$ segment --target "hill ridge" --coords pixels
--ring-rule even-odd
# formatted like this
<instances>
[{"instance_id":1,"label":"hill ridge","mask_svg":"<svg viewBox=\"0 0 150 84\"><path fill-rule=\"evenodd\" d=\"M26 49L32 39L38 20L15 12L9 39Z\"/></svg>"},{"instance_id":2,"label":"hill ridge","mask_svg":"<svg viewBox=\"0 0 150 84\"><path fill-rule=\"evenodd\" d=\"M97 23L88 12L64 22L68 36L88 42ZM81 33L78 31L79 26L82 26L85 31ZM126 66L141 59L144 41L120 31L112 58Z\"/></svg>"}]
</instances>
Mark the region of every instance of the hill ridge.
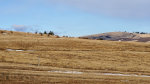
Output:
<instances>
[{"instance_id":1,"label":"hill ridge","mask_svg":"<svg viewBox=\"0 0 150 84\"><path fill-rule=\"evenodd\" d=\"M135 41L142 42L146 42L150 41L150 34L139 34L135 33L123 32L106 32L108 33L103 33L90 35L78 37L81 38L89 39L104 40L119 41Z\"/></svg>"}]
</instances>

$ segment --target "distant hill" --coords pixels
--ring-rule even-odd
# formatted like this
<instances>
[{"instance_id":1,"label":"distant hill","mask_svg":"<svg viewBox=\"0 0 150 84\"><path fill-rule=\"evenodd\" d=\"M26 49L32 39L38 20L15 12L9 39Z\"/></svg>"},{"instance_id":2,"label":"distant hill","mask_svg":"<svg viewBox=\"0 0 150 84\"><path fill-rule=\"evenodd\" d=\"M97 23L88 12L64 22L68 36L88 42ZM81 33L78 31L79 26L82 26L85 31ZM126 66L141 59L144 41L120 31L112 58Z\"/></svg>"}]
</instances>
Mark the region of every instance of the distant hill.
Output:
<instances>
[{"instance_id":1,"label":"distant hill","mask_svg":"<svg viewBox=\"0 0 150 84\"><path fill-rule=\"evenodd\" d=\"M150 34L139 34L135 33L123 32L108 32L108 33L94 34L95 35L82 36L78 38L89 39L104 40L119 41L135 41L142 42L146 42L150 41Z\"/></svg>"},{"instance_id":2,"label":"distant hill","mask_svg":"<svg viewBox=\"0 0 150 84\"><path fill-rule=\"evenodd\" d=\"M0 30L0 35L5 36L23 36L27 37L30 36L37 37L44 36L42 37L46 36L45 37L57 38L60 37L56 35L52 35L48 36L47 34L42 33L42 36L39 31L39 34L37 31L37 34L29 32L24 32L12 31L4 30Z\"/></svg>"}]
</instances>

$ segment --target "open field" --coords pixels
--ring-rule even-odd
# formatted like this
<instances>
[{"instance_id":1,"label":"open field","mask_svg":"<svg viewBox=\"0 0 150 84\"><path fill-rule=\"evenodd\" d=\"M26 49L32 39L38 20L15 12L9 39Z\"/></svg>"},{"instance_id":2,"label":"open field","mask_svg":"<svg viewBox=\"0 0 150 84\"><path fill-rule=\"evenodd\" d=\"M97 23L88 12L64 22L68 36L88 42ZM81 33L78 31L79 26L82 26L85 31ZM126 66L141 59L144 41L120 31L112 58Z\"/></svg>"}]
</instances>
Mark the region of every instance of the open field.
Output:
<instances>
[{"instance_id":1,"label":"open field","mask_svg":"<svg viewBox=\"0 0 150 84\"><path fill-rule=\"evenodd\" d=\"M37 34L33 34L17 32L11 32L5 31L5 34L0 33L0 84L42 84L40 83L47 84L150 84L150 43L138 42L126 42L112 41L94 40L74 38L64 38L66 37L57 38L54 36L47 37L46 35L42 36ZM125 74L123 75L114 75L116 74ZM106 74L107 73L113 73L111 74Z\"/></svg>"}]
</instances>

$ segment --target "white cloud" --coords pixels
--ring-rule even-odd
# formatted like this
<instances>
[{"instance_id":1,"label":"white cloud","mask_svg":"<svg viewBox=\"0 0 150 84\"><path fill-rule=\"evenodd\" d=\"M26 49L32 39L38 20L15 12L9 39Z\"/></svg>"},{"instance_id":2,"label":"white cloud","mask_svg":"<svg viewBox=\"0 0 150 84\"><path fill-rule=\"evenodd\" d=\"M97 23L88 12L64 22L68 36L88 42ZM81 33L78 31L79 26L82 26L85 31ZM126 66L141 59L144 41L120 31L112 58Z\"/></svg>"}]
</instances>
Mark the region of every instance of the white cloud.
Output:
<instances>
[{"instance_id":1,"label":"white cloud","mask_svg":"<svg viewBox=\"0 0 150 84\"><path fill-rule=\"evenodd\" d=\"M31 26L21 25L12 25L12 27L10 27L16 31L27 32L28 30L32 30L32 27Z\"/></svg>"}]
</instances>

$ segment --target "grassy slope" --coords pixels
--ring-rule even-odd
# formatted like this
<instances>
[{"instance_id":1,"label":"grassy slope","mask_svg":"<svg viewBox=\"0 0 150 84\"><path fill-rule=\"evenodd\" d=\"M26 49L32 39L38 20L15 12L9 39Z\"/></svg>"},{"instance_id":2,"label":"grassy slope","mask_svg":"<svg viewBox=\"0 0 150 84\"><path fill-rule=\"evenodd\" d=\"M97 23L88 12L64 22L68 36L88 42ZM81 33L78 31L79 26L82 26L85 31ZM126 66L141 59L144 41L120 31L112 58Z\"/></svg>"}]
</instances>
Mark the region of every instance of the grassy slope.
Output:
<instances>
[{"instance_id":1,"label":"grassy slope","mask_svg":"<svg viewBox=\"0 0 150 84\"><path fill-rule=\"evenodd\" d=\"M124 42L118 42L93 40L73 38L56 38L52 36L50 37L30 34L22 33L14 32L16 33L11 33L6 31L7 33L6 35L0 34L0 79L0 83L23 83L34 82L39 83L43 82L48 83L60 83L69 84L71 83L78 84L76 83L85 84L91 83L96 84L104 83L102 84L116 84L116 83L120 84L137 83L141 84L142 83L150 83L150 78L130 77L108 76L101 76L86 74L81 75L69 74L49 73L46 71L53 70L72 70L72 69L80 71L100 72L123 73L128 73L143 74L150 75L150 47L150 43ZM13 51L6 51L6 49L14 49L35 50L33 51L25 51L21 52ZM40 66L37 66L39 61L40 57Z\"/></svg>"}]
</instances>

